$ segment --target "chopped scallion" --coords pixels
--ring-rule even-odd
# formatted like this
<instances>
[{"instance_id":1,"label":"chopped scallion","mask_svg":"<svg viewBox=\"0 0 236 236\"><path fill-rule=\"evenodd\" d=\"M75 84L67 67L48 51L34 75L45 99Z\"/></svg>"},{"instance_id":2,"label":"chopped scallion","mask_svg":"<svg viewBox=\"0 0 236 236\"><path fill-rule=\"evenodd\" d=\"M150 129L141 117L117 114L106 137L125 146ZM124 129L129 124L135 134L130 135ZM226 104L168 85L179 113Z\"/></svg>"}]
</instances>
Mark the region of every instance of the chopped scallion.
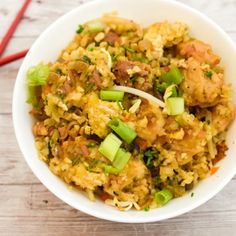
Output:
<instances>
[{"instance_id":1,"label":"chopped scallion","mask_svg":"<svg viewBox=\"0 0 236 236\"><path fill-rule=\"evenodd\" d=\"M179 67L173 67L170 71L166 73L159 77L159 79L162 83L163 82L170 84L176 84L176 85L180 84L183 80L183 76L181 72L178 68Z\"/></svg>"},{"instance_id":2,"label":"chopped scallion","mask_svg":"<svg viewBox=\"0 0 236 236\"><path fill-rule=\"evenodd\" d=\"M50 71L48 66L43 64L39 64L37 65L32 67L28 70L27 75L27 82L28 86L37 86L44 85L48 82L47 81L49 74Z\"/></svg>"},{"instance_id":3,"label":"chopped scallion","mask_svg":"<svg viewBox=\"0 0 236 236\"><path fill-rule=\"evenodd\" d=\"M170 201L173 197L173 195L171 191L167 189L164 189L160 191L155 193L154 198L157 203L161 205L164 205Z\"/></svg>"},{"instance_id":4,"label":"chopped scallion","mask_svg":"<svg viewBox=\"0 0 236 236\"><path fill-rule=\"evenodd\" d=\"M91 59L86 55L85 55L81 58L81 62L82 61L88 64L91 64Z\"/></svg>"},{"instance_id":5,"label":"chopped scallion","mask_svg":"<svg viewBox=\"0 0 236 236\"><path fill-rule=\"evenodd\" d=\"M145 210L146 212L150 210L150 206L149 208L148 206L144 208L144 212Z\"/></svg>"},{"instance_id":6,"label":"chopped scallion","mask_svg":"<svg viewBox=\"0 0 236 236\"><path fill-rule=\"evenodd\" d=\"M131 156L131 154L130 153L125 151L124 149L120 148L119 148L115 157L114 162L113 160L113 165L116 169L121 170L123 169L129 160Z\"/></svg>"},{"instance_id":7,"label":"chopped scallion","mask_svg":"<svg viewBox=\"0 0 236 236\"><path fill-rule=\"evenodd\" d=\"M93 22L89 22L87 26L88 26L88 28L89 32L93 33L97 33L103 31L104 31L105 27L106 27L105 24L100 21L91 21Z\"/></svg>"},{"instance_id":8,"label":"chopped scallion","mask_svg":"<svg viewBox=\"0 0 236 236\"><path fill-rule=\"evenodd\" d=\"M129 52L131 53L135 53L135 50L126 45L124 45L123 48Z\"/></svg>"},{"instance_id":9,"label":"chopped scallion","mask_svg":"<svg viewBox=\"0 0 236 236\"><path fill-rule=\"evenodd\" d=\"M116 174L117 174L121 171L119 170L118 169L114 167L109 165L105 165L104 168L105 173Z\"/></svg>"},{"instance_id":10,"label":"chopped scallion","mask_svg":"<svg viewBox=\"0 0 236 236\"><path fill-rule=\"evenodd\" d=\"M162 94L164 94L165 91L169 85L170 84L163 82L161 84L159 80L156 80L155 87L154 87L156 91Z\"/></svg>"},{"instance_id":11,"label":"chopped scallion","mask_svg":"<svg viewBox=\"0 0 236 236\"><path fill-rule=\"evenodd\" d=\"M137 135L135 131L126 124L119 119L117 118L113 118L108 124L109 127L125 141L129 144L130 143L134 140Z\"/></svg>"},{"instance_id":12,"label":"chopped scallion","mask_svg":"<svg viewBox=\"0 0 236 236\"><path fill-rule=\"evenodd\" d=\"M122 112L124 111L124 108L121 102L122 101L116 101L117 105Z\"/></svg>"},{"instance_id":13,"label":"chopped scallion","mask_svg":"<svg viewBox=\"0 0 236 236\"><path fill-rule=\"evenodd\" d=\"M100 93L100 97L102 100L113 101L120 101L122 100L124 96L124 92L122 91L106 90L101 90Z\"/></svg>"},{"instance_id":14,"label":"chopped scallion","mask_svg":"<svg viewBox=\"0 0 236 236\"><path fill-rule=\"evenodd\" d=\"M100 145L98 151L106 157L111 161L113 161L119 148L121 145L122 141L112 133L110 133L104 140Z\"/></svg>"},{"instance_id":15,"label":"chopped scallion","mask_svg":"<svg viewBox=\"0 0 236 236\"><path fill-rule=\"evenodd\" d=\"M166 100L166 104L167 110L168 115L178 115L183 113L184 111L184 99L181 97L170 97Z\"/></svg>"}]
</instances>

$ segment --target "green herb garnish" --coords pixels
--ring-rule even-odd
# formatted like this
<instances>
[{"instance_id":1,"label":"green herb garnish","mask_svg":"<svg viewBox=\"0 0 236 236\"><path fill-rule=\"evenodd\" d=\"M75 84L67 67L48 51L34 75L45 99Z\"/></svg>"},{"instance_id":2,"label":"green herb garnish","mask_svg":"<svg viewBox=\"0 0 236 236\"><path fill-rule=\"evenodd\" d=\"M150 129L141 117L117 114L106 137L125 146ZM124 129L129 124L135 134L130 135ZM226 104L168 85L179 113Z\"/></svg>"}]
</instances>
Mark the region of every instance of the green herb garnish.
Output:
<instances>
[{"instance_id":1,"label":"green herb garnish","mask_svg":"<svg viewBox=\"0 0 236 236\"><path fill-rule=\"evenodd\" d=\"M43 64L38 64L38 65L31 67L30 68L27 73L27 82L28 86L37 86L44 85L48 82L47 81L49 74L50 70L48 66Z\"/></svg>"},{"instance_id":2,"label":"green herb garnish","mask_svg":"<svg viewBox=\"0 0 236 236\"><path fill-rule=\"evenodd\" d=\"M62 75L63 73L61 69L59 68L57 68L56 71L57 74Z\"/></svg>"},{"instance_id":3,"label":"green herb garnish","mask_svg":"<svg viewBox=\"0 0 236 236\"><path fill-rule=\"evenodd\" d=\"M83 25L78 25L78 27L76 31L77 34L80 34L84 29Z\"/></svg>"},{"instance_id":4,"label":"green herb garnish","mask_svg":"<svg viewBox=\"0 0 236 236\"><path fill-rule=\"evenodd\" d=\"M213 72L211 71L207 71L206 74L207 77L211 78L213 74Z\"/></svg>"},{"instance_id":5,"label":"green herb garnish","mask_svg":"<svg viewBox=\"0 0 236 236\"><path fill-rule=\"evenodd\" d=\"M146 212L150 210L150 207L146 207L145 206L144 211L146 211Z\"/></svg>"},{"instance_id":6,"label":"green herb garnish","mask_svg":"<svg viewBox=\"0 0 236 236\"><path fill-rule=\"evenodd\" d=\"M154 162L153 164L154 158L157 154L158 154L156 150L148 149L150 150L145 151L144 154L143 159L147 167L150 168L154 167Z\"/></svg>"},{"instance_id":7,"label":"green herb garnish","mask_svg":"<svg viewBox=\"0 0 236 236\"><path fill-rule=\"evenodd\" d=\"M157 176L154 178L154 182L155 186L158 186L161 182L160 176Z\"/></svg>"},{"instance_id":8,"label":"green herb garnish","mask_svg":"<svg viewBox=\"0 0 236 236\"><path fill-rule=\"evenodd\" d=\"M122 101L116 101L118 108L123 112L125 110L121 102Z\"/></svg>"},{"instance_id":9,"label":"green herb garnish","mask_svg":"<svg viewBox=\"0 0 236 236\"><path fill-rule=\"evenodd\" d=\"M96 84L92 82L87 84L86 85L84 89L85 93L89 93L88 92L92 91L92 90L95 85Z\"/></svg>"},{"instance_id":10,"label":"green herb garnish","mask_svg":"<svg viewBox=\"0 0 236 236\"><path fill-rule=\"evenodd\" d=\"M72 159L72 166L77 165L80 161L81 157L79 156L78 156Z\"/></svg>"},{"instance_id":11,"label":"green herb garnish","mask_svg":"<svg viewBox=\"0 0 236 236\"><path fill-rule=\"evenodd\" d=\"M86 55L85 55L81 58L81 62L82 61L88 64L91 64L91 59Z\"/></svg>"},{"instance_id":12,"label":"green herb garnish","mask_svg":"<svg viewBox=\"0 0 236 236\"><path fill-rule=\"evenodd\" d=\"M131 53L134 53L135 51L135 50L125 45L122 47L127 51Z\"/></svg>"}]
</instances>

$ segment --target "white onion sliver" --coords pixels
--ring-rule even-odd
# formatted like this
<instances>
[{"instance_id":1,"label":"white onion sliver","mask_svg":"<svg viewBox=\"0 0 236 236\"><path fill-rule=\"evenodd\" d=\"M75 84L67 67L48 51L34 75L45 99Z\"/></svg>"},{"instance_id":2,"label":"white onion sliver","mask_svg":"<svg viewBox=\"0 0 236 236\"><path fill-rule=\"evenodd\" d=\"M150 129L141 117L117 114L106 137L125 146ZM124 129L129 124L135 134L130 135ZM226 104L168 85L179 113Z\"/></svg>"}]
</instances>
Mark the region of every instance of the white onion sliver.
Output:
<instances>
[{"instance_id":1,"label":"white onion sliver","mask_svg":"<svg viewBox=\"0 0 236 236\"><path fill-rule=\"evenodd\" d=\"M110 70L112 67L112 60L109 52L103 48L101 48L101 51L105 53L107 55L108 61L108 66Z\"/></svg>"},{"instance_id":2,"label":"white onion sliver","mask_svg":"<svg viewBox=\"0 0 236 236\"><path fill-rule=\"evenodd\" d=\"M159 99L145 92L134 88L123 86L114 86L113 89L115 90L122 91L133 94L140 97L144 98L154 103L159 106L164 108L165 107L165 103Z\"/></svg>"}]
</instances>

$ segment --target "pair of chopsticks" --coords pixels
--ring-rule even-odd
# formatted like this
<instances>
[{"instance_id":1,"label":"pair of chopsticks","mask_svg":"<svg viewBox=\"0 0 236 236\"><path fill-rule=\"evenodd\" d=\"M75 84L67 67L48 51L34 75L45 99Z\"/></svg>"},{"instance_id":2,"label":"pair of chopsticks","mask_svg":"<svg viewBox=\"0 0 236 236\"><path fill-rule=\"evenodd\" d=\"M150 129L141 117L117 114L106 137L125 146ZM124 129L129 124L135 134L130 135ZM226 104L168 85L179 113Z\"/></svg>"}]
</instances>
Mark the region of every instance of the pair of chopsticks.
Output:
<instances>
[{"instance_id":1,"label":"pair of chopsticks","mask_svg":"<svg viewBox=\"0 0 236 236\"><path fill-rule=\"evenodd\" d=\"M0 56L2 55L10 40L13 34L25 12L31 0L25 0L24 3L20 9L10 27L4 36L0 44ZM20 58L24 57L27 53L29 49L25 49L25 50L9 55L5 57L0 57L0 66L4 65Z\"/></svg>"}]
</instances>

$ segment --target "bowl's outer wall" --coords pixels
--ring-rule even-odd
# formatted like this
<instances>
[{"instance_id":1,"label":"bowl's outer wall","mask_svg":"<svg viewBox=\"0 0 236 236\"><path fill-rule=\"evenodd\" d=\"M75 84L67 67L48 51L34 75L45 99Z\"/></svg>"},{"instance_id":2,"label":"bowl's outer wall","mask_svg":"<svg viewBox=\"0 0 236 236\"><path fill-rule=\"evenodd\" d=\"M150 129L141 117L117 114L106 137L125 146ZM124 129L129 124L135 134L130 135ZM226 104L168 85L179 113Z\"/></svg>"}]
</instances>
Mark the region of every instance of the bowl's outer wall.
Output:
<instances>
[{"instance_id":1,"label":"bowl's outer wall","mask_svg":"<svg viewBox=\"0 0 236 236\"><path fill-rule=\"evenodd\" d=\"M173 200L167 205L159 209L155 209L148 212L140 211L121 212L99 201L93 202L89 201L86 196L76 191L68 191L68 186L62 181L51 173L46 164L39 160L34 143L34 138L31 130L32 124L32 120L28 113L30 108L26 103L26 87L25 82L26 72L29 67L43 61L44 62L54 61L62 50L73 38L77 25L92 19L99 17L104 13L116 11L122 16L136 21L142 25L146 26L157 21L169 20L170 21L181 21L185 22L189 25L191 34L200 39L211 44L215 52L222 57L222 64L225 68L225 75L226 81L231 83L235 92L236 86L234 78L236 65L236 50L230 38L216 25L210 20L196 11L179 3L168 0L108 0L98 0L83 5L61 17L46 30L36 41L27 55L19 71L15 85L13 100L13 119L16 136L21 150L28 164L35 174L46 187L58 197L73 207L94 216L105 219L114 221L132 223L158 221L179 215L197 207L211 198L227 184L236 172L236 164L234 154L236 151L236 146L234 140L234 134L236 130L236 126L235 121L231 126L228 135L227 142L230 148L226 158L218 164L222 167L216 174L203 181L194 189L195 194L192 199L189 194L181 198Z\"/></svg>"}]
</instances>

